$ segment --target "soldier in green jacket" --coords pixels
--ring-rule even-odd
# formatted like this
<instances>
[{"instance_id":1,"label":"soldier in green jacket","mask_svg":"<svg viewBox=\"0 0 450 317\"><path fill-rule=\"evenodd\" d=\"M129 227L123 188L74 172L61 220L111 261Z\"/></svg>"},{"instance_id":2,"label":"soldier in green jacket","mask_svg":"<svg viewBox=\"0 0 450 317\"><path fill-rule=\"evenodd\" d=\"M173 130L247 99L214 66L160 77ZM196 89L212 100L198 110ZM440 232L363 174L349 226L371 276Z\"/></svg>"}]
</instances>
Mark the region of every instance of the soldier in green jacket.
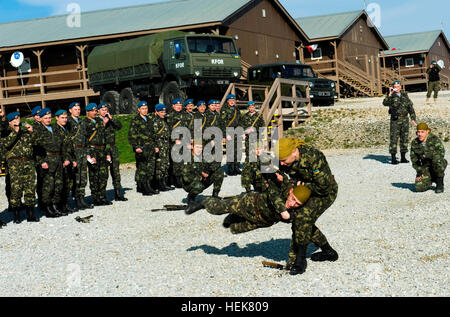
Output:
<instances>
[{"instance_id":1,"label":"soldier in green jacket","mask_svg":"<svg viewBox=\"0 0 450 317\"><path fill-rule=\"evenodd\" d=\"M61 138L64 140L63 153L62 152L63 162L62 174L63 186L61 196L61 200L59 204L60 209L65 213L72 213L79 210L78 209L74 209L69 206L69 201L70 191L72 190L74 169L77 165L73 148L71 141L70 134L66 127L67 125L67 111L62 109L55 112L56 124L54 127L54 133L60 134Z\"/></svg>"},{"instance_id":2,"label":"soldier in green jacket","mask_svg":"<svg viewBox=\"0 0 450 317\"><path fill-rule=\"evenodd\" d=\"M155 107L155 111L153 123L153 127L152 131L155 138L155 145L157 160L156 158L155 174L156 180L158 184L159 191L166 191L176 189L168 185L168 179L169 175L171 143L170 144L171 129L165 119L166 111L167 107L162 104L157 104Z\"/></svg>"},{"instance_id":3,"label":"soldier in green jacket","mask_svg":"<svg viewBox=\"0 0 450 317\"><path fill-rule=\"evenodd\" d=\"M440 78L439 73L442 69L439 65L435 60L432 60L431 63L430 67L426 70L426 72L428 76L428 86L426 98L426 102L427 104L432 93L433 93L434 102L436 103L438 97L438 93L440 89Z\"/></svg>"},{"instance_id":4,"label":"soldier in green jacket","mask_svg":"<svg viewBox=\"0 0 450 317\"><path fill-rule=\"evenodd\" d=\"M0 145L5 151L5 157L8 167L7 171L10 181L9 209L14 214L14 223L20 223L20 211L22 204L21 200L23 194L27 217L27 221L32 222L40 221L34 216L35 190L35 170L33 152L33 147L36 143L36 136L31 125L25 124L25 129L21 128L20 123L20 115L17 111L6 115L9 126L2 134L3 138L0 141Z\"/></svg>"},{"instance_id":5,"label":"soldier in green jacket","mask_svg":"<svg viewBox=\"0 0 450 317\"><path fill-rule=\"evenodd\" d=\"M445 149L440 139L435 135L431 133L431 130L426 123L419 123L417 126L417 138L414 139L411 144L411 159L413 168L416 170L415 186L416 192L422 192L428 190L433 182L436 183L436 193L444 193L444 173L448 163L445 157Z\"/></svg>"},{"instance_id":6,"label":"soldier in green jacket","mask_svg":"<svg viewBox=\"0 0 450 317\"><path fill-rule=\"evenodd\" d=\"M158 194L159 190L152 188L152 182L155 174L156 154L156 140L153 134L153 121L148 114L148 105L146 101L141 101L138 105L138 114L131 120L128 136L129 143L135 153L136 165L135 179L137 186L137 192L141 193L146 196Z\"/></svg>"},{"instance_id":7,"label":"soldier in green jacket","mask_svg":"<svg viewBox=\"0 0 450 317\"><path fill-rule=\"evenodd\" d=\"M223 123L222 132L225 137L227 146L231 149L230 143L234 144L233 145L233 156L228 151L227 155L227 159L228 175L232 176L235 175L240 175L241 171L239 167L240 163L240 154L242 154L242 137L235 134L232 136L227 133L227 128L235 128L240 127L241 122L241 118L240 111L236 104L236 98L234 94L231 94L226 97L226 102L227 104L222 107L220 114Z\"/></svg>"},{"instance_id":8,"label":"soldier in green jacket","mask_svg":"<svg viewBox=\"0 0 450 317\"><path fill-rule=\"evenodd\" d=\"M216 168L205 161L202 154L203 148L203 140L194 140L193 145L191 162L184 163L183 174L183 188L188 194L187 198L188 204L188 212L193 206L196 196L201 193L210 186L213 185L213 192L212 196L218 198L218 195L221 189L224 177L224 172L220 167Z\"/></svg>"},{"instance_id":9,"label":"soldier in green jacket","mask_svg":"<svg viewBox=\"0 0 450 317\"><path fill-rule=\"evenodd\" d=\"M308 201L297 215L293 218L291 249L288 263L296 272L302 273L306 267L306 248L309 243L312 242L321 248L321 252L316 253L311 256L311 261L336 261L338 258L338 254L329 244L324 234L316 227L315 223L320 216L333 204L337 196L338 190L338 186L331 171L325 156L322 152L311 146L305 145L304 141L296 139L281 138L276 145L275 150L275 154L279 159L280 165L280 169L286 173L292 182L304 185L311 191L311 195Z\"/></svg>"},{"instance_id":10,"label":"soldier in green jacket","mask_svg":"<svg viewBox=\"0 0 450 317\"><path fill-rule=\"evenodd\" d=\"M395 165L399 163L396 158L398 140L400 139L401 164L410 162L406 158L406 154L408 150L409 140L409 121L408 114L411 119L411 124L416 125L416 117L412 102L404 91L400 91L402 87L400 81L395 81L390 89L389 94L383 101L383 105L389 107L389 114L391 115L390 124L390 142L389 149L392 159L391 163Z\"/></svg>"},{"instance_id":11,"label":"soldier in green jacket","mask_svg":"<svg viewBox=\"0 0 450 317\"><path fill-rule=\"evenodd\" d=\"M120 201L126 201L129 200L123 196L122 192L120 170L120 161L118 148L116 145L116 137L115 133L122 128L122 123L118 120L112 117L109 112L110 105L104 102L99 104L99 118L105 123L106 143L110 146L111 162L109 166L110 173L112 178L112 182L115 194L115 200Z\"/></svg>"},{"instance_id":12,"label":"soldier in green jacket","mask_svg":"<svg viewBox=\"0 0 450 317\"><path fill-rule=\"evenodd\" d=\"M43 151L41 150L43 149L38 146L34 146L33 148L36 173L36 192L38 200L38 208L44 211L45 210L45 206L43 206L42 199L42 186L43 176L41 173L41 169L38 163L36 158L39 152ZM39 111L42 109L41 106L35 106L32 110L31 114L33 119L31 124L34 132L38 133L38 131L44 126L41 124L41 120L39 116Z\"/></svg>"},{"instance_id":13,"label":"soldier in green jacket","mask_svg":"<svg viewBox=\"0 0 450 317\"><path fill-rule=\"evenodd\" d=\"M248 111L242 116L241 121L241 125L244 129L245 146L246 162L248 161L249 157L249 152L250 146L249 141L250 139L255 140L259 140L260 136L259 129L265 127L265 123L262 117L258 115L256 111L255 102L250 100L247 105Z\"/></svg>"},{"instance_id":14,"label":"soldier in green jacket","mask_svg":"<svg viewBox=\"0 0 450 317\"><path fill-rule=\"evenodd\" d=\"M168 114L166 111L165 119L169 128L169 132L170 140L169 138L170 146L169 144L170 149L176 144L181 144L181 138L172 140L171 135L173 130L183 127L184 117L185 119L185 113L183 109L182 99L178 98L172 101L172 109ZM173 185L180 189L182 185L181 180L181 175L183 166L183 162L174 162L171 156L169 154L169 164L167 185Z\"/></svg>"},{"instance_id":15,"label":"soldier in green jacket","mask_svg":"<svg viewBox=\"0 0 450 317\"><path fill-rule=\"evenodd\" d=\"M56 217L66 215L60 208L63 186L63 155L66 151L64 147L66 144L63 136L56 132L56 126L51 124L52 114L49 108L43 108L39 113L44 128L41 128L37 133L38 143L42 150L43 151L37 154L37 161L43 178L42 189L42 202L44 206L47 217Z\"/></svg>"},{"instance_id":16,"label":"soldier in green jacket","mask_svg":"<svg viewBox=\"0 0 450 317\"><path fill-rule=\"evenodd\" d=\"M87 139L86 150L86 156L88 163L88 173L90 189L94 202L94 206L99 206L110 205L113 203L106 199L106 191L108 176L108 166L111 162L110 145L106 143L106 137L105 122L97 117L98 112L96 103L91 103L86 106L86 112L87 116L82 123L82 127L86 132Z\"/></svg>"},{"instance_id":17,"label":"soldier in green jacket","mask_svg":"<svg viewBox=\"0 0 450 317\"><path fill-rule=\"evenodd\" d=\"M87 152L87 141L86 130L80 126L82 121L79 117L81 112L81 108L79 102L73 102L68 107L70 114L66 126L71 136L70 136L74 154L77 165L73 170L72 186L71 190L75 200L77 209L81 210L94 208L93 204L89 203L85 201L85 189L87 185L88 177L88 162L86 158Z\"/></svg>"}]
</instances>

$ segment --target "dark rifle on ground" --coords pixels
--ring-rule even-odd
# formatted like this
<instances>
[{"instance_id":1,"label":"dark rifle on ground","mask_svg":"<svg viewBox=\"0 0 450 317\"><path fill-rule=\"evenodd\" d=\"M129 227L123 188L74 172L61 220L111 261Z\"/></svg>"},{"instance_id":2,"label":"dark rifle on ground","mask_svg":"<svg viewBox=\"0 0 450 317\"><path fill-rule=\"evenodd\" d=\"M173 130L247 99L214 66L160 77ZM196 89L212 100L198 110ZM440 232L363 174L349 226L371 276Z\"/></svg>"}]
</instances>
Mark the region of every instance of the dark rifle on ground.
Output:
<instances>
[{"instance_id":1,"label":"dark rifle on ground","mask_svg":"<svg viewBox=\"0 0 450 317\"><path fill-rule=\"evenodd\" d=\"M164 205L163 208L161 208L151 209L152 212L163 211L168 211L185 210L187 207L187 205Z\"/></svg>"},{"instance_id":2,"label":"dark rifle on ground","mask_svg":"<svg viewBox=\"0 0 450 317\"><path fill-rule=\"evenodd\" d=\"M266 267L282 270L288 270L287 267L281 264L273 262L266 261L262 261L263 266Z\"/></svg>"}]
</instances>

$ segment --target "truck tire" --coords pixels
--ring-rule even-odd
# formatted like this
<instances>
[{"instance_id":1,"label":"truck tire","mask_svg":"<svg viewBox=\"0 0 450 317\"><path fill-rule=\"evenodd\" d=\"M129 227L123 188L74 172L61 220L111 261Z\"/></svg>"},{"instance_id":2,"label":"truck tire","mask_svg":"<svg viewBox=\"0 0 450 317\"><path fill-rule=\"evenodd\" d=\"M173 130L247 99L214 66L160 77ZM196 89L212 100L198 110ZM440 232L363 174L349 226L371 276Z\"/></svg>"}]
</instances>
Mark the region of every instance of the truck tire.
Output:
<instances>
[{"instance_id":1,"label":"truck tire","mask_svg":"<svg viewBox=\"0 0 450 317\"><path fill-rule=\"evenodd\" d=\"M162 90L159 100L159 102L164 104L169 107L174 99L180 98L184 100L186 98L186 94L180 89L177 82L176 81L166 82Z\"/></svg>"},{"instance_id":2,"label":"truck tire","mask_svg":"<svg viewBox=\"0 0 450 317\"><path fill-rule=\"evenodd\" d=\"M123 89L120 94L119 108L121 113L129 114L132 113L137 113L137 110L138 100L134 95L132 89L128 87Z\"/></svg>"},{"instance_id":3,"label":"truck tire","mask_svg":"<svg viewBox=\"0 0 450 317\"><path fill-rule=\"evenodd\" d=\"M118 114L119 112L119 97L120 97L118 92L112 90L104 93L101 99L102 102L106 102L110 104L109 110L110 114Z\"/></svg>"}]
</instances>

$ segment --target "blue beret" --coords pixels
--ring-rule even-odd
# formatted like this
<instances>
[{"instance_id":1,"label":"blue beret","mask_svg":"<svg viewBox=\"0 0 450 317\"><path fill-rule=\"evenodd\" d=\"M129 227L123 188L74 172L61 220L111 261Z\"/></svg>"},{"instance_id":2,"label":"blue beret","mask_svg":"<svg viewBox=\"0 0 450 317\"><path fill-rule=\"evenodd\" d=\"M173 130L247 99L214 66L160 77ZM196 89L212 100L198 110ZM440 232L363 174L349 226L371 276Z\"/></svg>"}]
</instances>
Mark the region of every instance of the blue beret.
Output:
<instances>
[{"instance_id":1,"label":"blue beret","mask_svg":"<svg viewBox=\"0 0 450 317\"><path fill-rule=\"evenodd\" d=\"M172 102L172 105L179 103L182 103L183 102L182 99L178 98L176 100L175 98Z\"/></svg>"},{"instance_id":2,"label":"blue beret","mask_svg":"<svg viewBox=\"0 0 450 317\"><path fill-rule=\"evenodd\" d=\"M62 109L58 110L55 114L55 116L59 116L65 113L67 113L67 111Z\"/></svg>"},{"instance_id":3,"label":"blue beret","mask_svg":"<svg viewBox=\"0 0 450 317\"><path fill-rule=\"evenodd\" d=\"M236 99L236 96L233 94L229 94L226 98L226 100L232 99Z\"/></svg>"},{"instance_id":4,"label":"blue beret","mask_svg":"<svg viewBox=\"0 0 450 317\"><path fill-rule=\"evenodd\" d=\"M71 109L75 106L80 106L80 103L76 102L72 102L69 106L68 108Z\"/></svg>"},{"instance_id":5,"label":"blue beret","mask_svg":"<svg viewBox=\"0 0 450 317\"><path fill-rule=\"evenodd\" d=\"M86 111L91 111L97 108L97 105L94 103L89 103L86 107Z\"/></svg>"},{"instance_id":6,"label":"blue beret","mask_svg":"<svg viewBox=\"0 0 450 317\"><path fill-rule=\"evenodd\" d=\"M41 106L37 106L33 108L32 111L32 116L34 116L38 114L41 109Z\"/></svg>"},{"instance_id":7,"label":"blue beret","mask_svg":"<svg viewBox=\"0 0 450 317\"><path fill-rule=\"evenodd\" d=\"M398 80L396 82L395 80L392 84L392 85L399 84L402 82Z\"/></svg>"},{"instance_id":8,"label":"blue beret","mask_svg":"<svg viewBox=\"0 0 450 317\"><path fill-rule=\"evenodd\" d=\"M103 102L99 104L97 108L100 109L104 107L108 107L106 106L110 103L104 102Z\"/></svg>"},{"instance_id":9,"label":"blue beret","mask_svg":"<svg viewBox=\"0 0 450 317\"><path fill-rule=\"evenodd\" d=\"M196 106L198 107L199 106L202 104L206 104L205 101L201 100L199 101L198 101Z\"/></svg>"},{"instance_id":10,"label":"blue beret","mask_svg":"<svg viewBox=\"0 0 450 317\"><path fill-rule=\"evenodd\" d=\"M184 102L184 106L188 105L189 104L193 104L194 100L192 99L188 99Z\"/></svg>"},{"instance_id":11,"label":"blue beret","mask_svg":"<svg viewBox=\"0 0 450 317\"><path fill-rule=\"evenodd\" d=\"M247 103L247 107L251 105L255 105L255 102L254 101L250 101Z\"/></svg>"},{"instance_id":12,"label":"blue beret","mask_svg":"<svg viewBox=\"0 0 450 317\"><path fill-rule=\"evenodd\" d=\"M163 104L158 104L155 106L155 110L158 111L164 111L168 108Z\"/></svg>"},{"instance_id":13,"label":"blue beret","mask_svg":"<svg viewBox=\"0 0 450 317\"><path fill-rule=\"evenodd\" d=\"M41 117L41 118L46 115L50 113L51 115L51 111L50 108L44 108L42 109L41 109L39 113L39 117Z\"/></svg>"},{"instance_id":14,"label":"blue beret","mask_svg":"<svg viewBox=\"0 0 450 317\"><path fill-rule=\"evenodd\" d=\"M9 122L10 122L16 118L16 117L20 117L20 113L18 112L11 112L13 113L9 113L6 117L8 121Z\"/></svg>"},{"instance_id":15,"label":"blue beret","mask_svg":"<svg viewBox=\"0 0 450 317\"><path fill-rule=\"evenodd\" d=\"M216 100L212 99L208 101L208 105L215 104L216 102Z\"/></svg>"},{"instance_id":16,"label":"blue beret","mask_svg":"<svg viewBox=\"0 0 450 317\"><path fill-rule=\"evenodd\" d=\"M137 107L140 108L142 106L147 106L147 102L145 101L140 101Z\"/></svg>"}]
</instances>

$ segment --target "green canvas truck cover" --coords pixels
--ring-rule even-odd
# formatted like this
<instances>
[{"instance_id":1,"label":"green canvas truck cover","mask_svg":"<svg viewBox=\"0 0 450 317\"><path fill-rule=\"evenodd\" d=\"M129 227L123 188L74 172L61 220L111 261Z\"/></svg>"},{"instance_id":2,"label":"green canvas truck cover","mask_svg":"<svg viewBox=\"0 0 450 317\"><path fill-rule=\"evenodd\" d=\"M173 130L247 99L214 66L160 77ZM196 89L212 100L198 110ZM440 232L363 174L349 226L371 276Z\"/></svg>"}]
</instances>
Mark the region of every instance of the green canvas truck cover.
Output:
<instances>
[{"instance_id":1,"label":"green canvas truck cover","mask_svg":"<svg viewBox=\"0 0 450 317\"><path fill-rule=\"evenodd\" d=\"M164 40L170 38L178 37L187 35L189 33L178 31L170 31L166 32L143 36L137 38L99 46L95 47L89 55L88 58L88 74L92 74L107 71L113 70L145 64L156 64L164 48Z\"/></svg>"}]
</instances>

